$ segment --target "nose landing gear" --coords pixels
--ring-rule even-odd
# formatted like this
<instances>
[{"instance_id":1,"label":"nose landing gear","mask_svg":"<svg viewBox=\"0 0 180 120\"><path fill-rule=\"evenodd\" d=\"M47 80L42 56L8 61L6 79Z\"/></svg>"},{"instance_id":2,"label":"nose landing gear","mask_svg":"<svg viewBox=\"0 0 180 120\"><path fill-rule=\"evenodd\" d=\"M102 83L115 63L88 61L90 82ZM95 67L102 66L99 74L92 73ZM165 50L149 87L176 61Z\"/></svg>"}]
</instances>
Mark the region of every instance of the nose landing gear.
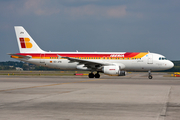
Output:
<instances>
[{"instance_id":1,"label":"nose landing gear","mask_svg":"<svg viewBox=\"0 0 180 120\"><path fill-rule=\"evenodd\" d=\"M150 79L154 78L153 77L150 70L149 69L149 73L148 78Z\"/></svg>"}]
</instances>

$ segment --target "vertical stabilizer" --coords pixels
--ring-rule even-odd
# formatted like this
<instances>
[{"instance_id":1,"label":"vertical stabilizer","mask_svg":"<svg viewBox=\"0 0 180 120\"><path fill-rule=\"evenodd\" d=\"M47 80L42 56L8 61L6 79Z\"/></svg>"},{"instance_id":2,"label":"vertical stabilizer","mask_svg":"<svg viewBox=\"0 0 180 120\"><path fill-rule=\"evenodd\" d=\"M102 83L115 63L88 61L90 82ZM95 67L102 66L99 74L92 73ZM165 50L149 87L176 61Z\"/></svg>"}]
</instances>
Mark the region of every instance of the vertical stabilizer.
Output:
<instances>
[{"instance_id":1,"label":"vertical stabilizer","mask_svg":"<svg viewBox=\"0 0 180 120\"><path fill-rule=\"evenodd\" d=\"M20 53L39 53L44 52L36 43L27 32L22 26L15 26L14 29L15 27L15 31L16 35L19 48Z\"/></svg>"}]
</instances>

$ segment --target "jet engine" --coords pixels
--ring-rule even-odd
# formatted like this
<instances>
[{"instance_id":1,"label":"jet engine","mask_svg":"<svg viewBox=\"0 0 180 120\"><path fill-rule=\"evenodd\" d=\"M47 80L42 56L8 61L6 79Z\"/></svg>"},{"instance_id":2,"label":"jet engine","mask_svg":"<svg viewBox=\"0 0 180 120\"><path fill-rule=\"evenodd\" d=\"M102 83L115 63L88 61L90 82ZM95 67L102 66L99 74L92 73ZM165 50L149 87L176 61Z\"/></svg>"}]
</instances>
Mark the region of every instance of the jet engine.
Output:
<instances>
[{"instance_id":1,"label":"jet engine","mask_svg":"<svg viewBox=\"0 0 180 120\"><path fill-rule=\"evenodd\" d=\"M125 71L121 71L120 68L120 66L104 66L102 69L103 73L105 74L112 75L125 76L126 74L126 72Z\"/></svg>"}]
</instances>

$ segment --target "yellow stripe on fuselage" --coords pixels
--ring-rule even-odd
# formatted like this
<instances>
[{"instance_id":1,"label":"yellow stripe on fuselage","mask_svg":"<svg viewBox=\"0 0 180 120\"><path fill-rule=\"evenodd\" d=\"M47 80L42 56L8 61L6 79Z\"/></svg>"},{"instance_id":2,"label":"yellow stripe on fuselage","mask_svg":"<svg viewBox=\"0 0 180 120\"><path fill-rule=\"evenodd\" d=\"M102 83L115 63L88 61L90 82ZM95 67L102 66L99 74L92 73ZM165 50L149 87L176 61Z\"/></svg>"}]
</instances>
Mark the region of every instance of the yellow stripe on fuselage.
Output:
<instances>
[{"instance_id":1,"label":"yellow stripe on fuselage","mask_svg":"<svg viewBox=\"0 0 180 120\"><path fill-rule=\"evenodd\" d=\"M133 58L141 58L148 54L149 53L142 53L144 52L140 53Z\"/></svg>"}]
</instances>

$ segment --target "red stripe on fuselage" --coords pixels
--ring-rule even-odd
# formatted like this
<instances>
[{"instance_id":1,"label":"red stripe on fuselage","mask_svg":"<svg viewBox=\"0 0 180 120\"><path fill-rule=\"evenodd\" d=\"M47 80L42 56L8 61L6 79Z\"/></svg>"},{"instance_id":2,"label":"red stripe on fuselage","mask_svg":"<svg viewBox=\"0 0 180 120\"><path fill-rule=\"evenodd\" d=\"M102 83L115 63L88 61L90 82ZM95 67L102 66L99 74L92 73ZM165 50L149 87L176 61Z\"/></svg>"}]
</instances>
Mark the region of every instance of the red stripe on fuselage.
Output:
<instances>
[{"instance_id":1,"label":"red stripe on fuselage","mask_svg":"<svg viewBox=\"0 0 180 120\"><path fill-rule=\"evenodd\" d=\"M124 57L127 58L133 57L139 54L140 53L134 52L128 52L124 54Z\"/></svg>"},{"instance_id":2,"label":"red stripe on fuselage","mask_svg":"<svg viewBox=\"0 0 180 120\"><path fill-rule=\"evenodd\" d=\"M58 55L64 57L98 57L102 58L105 57L109 57L115 53L109 54L111 53L105 54L93 54L95 53L92 54L88 53L90 54L86 53L87 54L79 53L73 53L75 54L71 53L67 54L69 53L46 53L45 52L45 56L43 57L58 57ZM40 54L44 54L44 53L17 53L17 55L25 55L23 56L29 55L33 57L39 57L42 55ZM125 58L130 58L135 56L139 54L140 53L124 53L124 59ZM119 53L120 54L122 55L122 53ZM118 54L118 53L116 54L117 56ZM122 58L123 58L123 57L119 57ZM116 58L115 56L114 58Z\"/></svg>"}]
</instances>

